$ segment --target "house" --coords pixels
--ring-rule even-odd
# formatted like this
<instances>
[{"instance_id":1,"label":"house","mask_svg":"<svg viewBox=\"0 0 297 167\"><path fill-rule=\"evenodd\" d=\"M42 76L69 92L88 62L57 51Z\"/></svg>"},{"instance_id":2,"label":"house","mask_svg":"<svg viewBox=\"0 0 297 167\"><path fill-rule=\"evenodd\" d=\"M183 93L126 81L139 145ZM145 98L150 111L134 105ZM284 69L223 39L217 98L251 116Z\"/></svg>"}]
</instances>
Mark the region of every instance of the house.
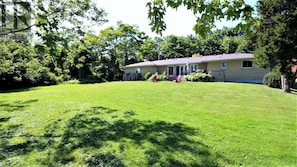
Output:
<instances>
[{"instance_id":1,"label":"house","mask_svg":"<svg viewBox=\"0 0 297 167\"><path fill-rule=\"evenodd\" d=\"M213 81L222 81L239 82L243 82L262 83L263 76L271 70L269 69L258 68L253 61L254 57L253 54L245 53L234 53L232 54L227 54L215 55L196 57L180 58L160 60L152 61L148 61L132 64L125 66L125 71L124 80L136 80L138 77L137 76L143 75L148 72L155 73L157 72L160 73L166 72L167 79L171 80L180 75L182 76L192 72L196 72L198 70L211 74L213 78Z\"/></svg>"}]
</instances>

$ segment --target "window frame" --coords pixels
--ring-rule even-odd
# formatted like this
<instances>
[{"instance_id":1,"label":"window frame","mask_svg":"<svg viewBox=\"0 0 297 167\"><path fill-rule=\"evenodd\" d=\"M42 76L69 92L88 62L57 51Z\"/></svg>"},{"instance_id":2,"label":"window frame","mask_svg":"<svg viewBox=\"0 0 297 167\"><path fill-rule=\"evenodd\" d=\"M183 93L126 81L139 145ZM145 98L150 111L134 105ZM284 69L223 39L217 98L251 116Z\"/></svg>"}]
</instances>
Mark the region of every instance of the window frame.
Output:
<instances>
[{"instance_id":1,"label":"window frame","mask_svg":"<svg viewBox=\"0 0 297 167\"><path fill-rule=\"evenodd\" d=\"M224 70L227 68L227 62L225 61L221 61L221 69ZM224 65L223 66L223 64L224 64Z\"/></svg>"},{"instance_id":2,"label":"window frame","mask_svg":"<svg viewBox=\"0 0 297 167\"><path fill-rule=\"evenodd\" d=\"M254 61L248 60L243 60L242 63L242 68L245 69L249 69L254 67L253 62ZM247 64L248 65L250 65L249 62L250 64L251 62L251 66L245 66L243 65L247 65L244 63L247 62Z\"/></svg>"},{"instance_id":3,"label":"window frame","mask_svg":"<svg viewBox=\"0 0 297 167\"><path fill-rule=\"evenodd\" d=\"M168 72L168 76L174 76L174 67L172 66L168 66L167 68ZM171 70L169 69L172 69L172 75L170 72Z\"/></svg>"},{"instance_id":4,"label":"window frame","mask_svg":"<svg viewBox=\"0 0 297 167\"><path fill-rule=\"evenodd\" d=\"M141 69L142 68L139 67L135 68L135 73L141 73Z\"/></svg>"},{"instance_id":5,"label":"window frame","mask_svg":"<svg viewBox=\"0 0 297 167\"><path fill-rule=\"evenodd\" d=\"M199 68L198 64L191 64L191 73L196 72L197 72L197 71ZM193 69L193 67L194 67L194 68ZM196 70L193 70L194 69Z\"/></svg>"}]
</instances>

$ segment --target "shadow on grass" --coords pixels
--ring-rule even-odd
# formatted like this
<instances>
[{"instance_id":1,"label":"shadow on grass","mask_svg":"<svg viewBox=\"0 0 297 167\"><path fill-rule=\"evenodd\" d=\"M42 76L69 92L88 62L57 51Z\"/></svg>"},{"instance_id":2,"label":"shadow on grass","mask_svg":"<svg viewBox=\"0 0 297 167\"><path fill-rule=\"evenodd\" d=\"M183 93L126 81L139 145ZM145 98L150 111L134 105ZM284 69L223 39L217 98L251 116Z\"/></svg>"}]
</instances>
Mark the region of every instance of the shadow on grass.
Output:
<instances>
[{"instance_id":1,"label":"shadow on grass","mask_svg":"<svg viewBox=\"0 0 297 167\"><path fill-rule=\"evenodd\" d=\"M33 103L38 101L38 99L30 99L32 100L28 100L22 101L18 100L13 102L10 102L0 101L0 110L9 112L18 111L22 110L26 107L28 107L30 103Z\"/></svg>"},{"instance_id":2,"label":"shadow on grass","mask_svg":"<svg viewBox=\"0 0 297 167\"><path fill-rule=\"evenodd\" d=\"M32 146L35 145L36 141L32 138L28 138L28 134L22 133L21 135L20 133L23 129L23 125L21 124L10 124L9 121L12 117L10 116L0 114L0 166L2 165L1 162L3 160L10 157L12 155L18 155L25 154L34 150L36 148ZM37 99L33 99L29 100L21 101L20 100L12 102L0 101L0 111L2 112L4 111L9 112L22 111L25 107L29 107L31 103L37 102L39 100ZM10 140L16 138L23 138L21 137L25 137L29 140L25 140L24 142L18 143L11 143Z\"/></svg>"},{"instance_id":3,"label":"shadow on grass","mask_svg":"<svg viewBox=\"0 0 297 167\"><path fill-rule=\"evenodd\" d=\"M12 89L14 88L8 89L4 89L0 88L0 93L10 93L19 92L23 92L35 90L37 89L34 87L26 87L24 88L16 88Z\"/></svg>"},{"instance_id":4,"label":"shadow on grass","mask_svg":"<svg viewBox=\"0 0 297 167\"><path fill-rule=\"evenodd\" d=\"M218 166L218 158L223 159L222 156L212 152L208 146L201 142L194 139L199 134L198 130L187 126L181 123L171 123L163 121L159 121L153 122L134 119L135 112L131 111L121 112L116 110L98 106L82 112L65 121L60 119L45 127L46 132L38 136L34 136L27 134L27 140L21 144L13 145L4 142L1 146L1 152L6 153L1 156L1 160L4 160L11 156L28 153L34 150L42 151L46 152L46 156L42 157L35 162L37 163L49 166L59 166L77 164L91 166L128 166L132 165L137 166L139 165L144 166ZM138 158L138 162L131 161L130 156L126 154L133 149L133 158ZM19 127L8 128L9 131L17 131ZM0 136L2 138L11 138L13 133L8 136ZM142 152L140 159L137 152ZM4 117L2 121L7 121Z\"/></svg>"}]
</instances>

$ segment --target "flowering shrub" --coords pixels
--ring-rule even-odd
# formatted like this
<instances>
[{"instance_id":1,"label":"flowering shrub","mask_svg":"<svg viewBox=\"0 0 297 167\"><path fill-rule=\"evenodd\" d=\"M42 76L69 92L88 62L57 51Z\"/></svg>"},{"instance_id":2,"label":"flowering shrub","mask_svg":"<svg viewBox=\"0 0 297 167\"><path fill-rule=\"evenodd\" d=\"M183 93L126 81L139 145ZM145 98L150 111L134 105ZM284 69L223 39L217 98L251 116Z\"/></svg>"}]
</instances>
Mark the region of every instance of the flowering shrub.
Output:
<instances>
[{"instance_id":1,"label":"flowering shrub","mask_svg":"<svg viewBox=\"0 0 297 167\"><path fill-rule=\"evenodd\" d=\"M195 73L191 73L185 76L184 77L185 80L188 81L196 82L200 81L207 82L205 81L210 81L210 80L212 76L210 74L199 72L193 72Z\"/></svg>"},{"instance_id":2,"label":"flowering shrub","mask_svg":"<svg viewBox=\"0 0 297 167\"><path fill-rule=\"evenodd\" d=\"M149 78L148 81L153 81L154 76L157 76L157 81L165 81L166 79L166 72L161 73L163 74L158 74L158 72L156 73Z\"/></svg>"}]
</instances>

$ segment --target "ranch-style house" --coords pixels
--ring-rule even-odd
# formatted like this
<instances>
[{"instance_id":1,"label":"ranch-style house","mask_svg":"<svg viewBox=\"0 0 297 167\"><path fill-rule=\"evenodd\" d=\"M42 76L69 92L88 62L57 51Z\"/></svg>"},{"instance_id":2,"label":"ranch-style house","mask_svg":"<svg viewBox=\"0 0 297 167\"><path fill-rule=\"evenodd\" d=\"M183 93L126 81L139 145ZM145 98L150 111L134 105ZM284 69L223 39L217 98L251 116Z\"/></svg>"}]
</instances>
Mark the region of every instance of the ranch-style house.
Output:
<instances>
[{"instance_id":1,"label":"ranch-style house","mask_svg":"<svg viewBox=\"0 0 297 167\"><path fill-rule=\"evenodd\" d=\"M265 74L271 70L269 68L265 69L257 67L253 61L254 57L253 54L245 53L234 53L232 54L225 54L205 56L197 57L177 58L160 60L152 61L146 61L125 66L124 80L137 80L139 76L143 76L146 72L157 73L155 72L162 73L166 71L167 79L171 80L175 78L180 75L183 76L198 70L205 72L212 75L212 81L246 82L257 83L262 83L262 80Z\"/></svg>"}]
</instances>

